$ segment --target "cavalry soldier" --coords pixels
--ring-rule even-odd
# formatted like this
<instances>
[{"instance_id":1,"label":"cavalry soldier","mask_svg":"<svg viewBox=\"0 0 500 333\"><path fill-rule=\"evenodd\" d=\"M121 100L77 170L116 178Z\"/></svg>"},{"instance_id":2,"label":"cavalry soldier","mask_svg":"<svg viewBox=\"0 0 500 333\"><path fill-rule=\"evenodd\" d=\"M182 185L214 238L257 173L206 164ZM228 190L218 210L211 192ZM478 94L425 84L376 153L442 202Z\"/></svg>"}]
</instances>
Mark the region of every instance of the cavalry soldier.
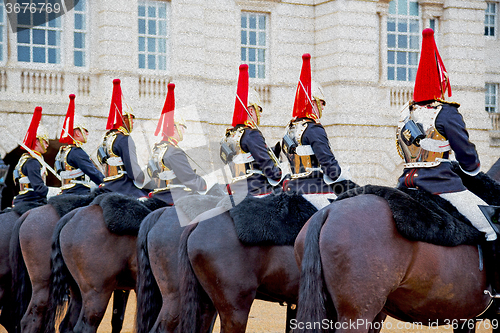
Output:
<instances>
[{"instance_id":1,"label":"cavalry soldier","mask_svg":"<svg viewBox=\"0 0 500 333\"><path fill-rule=\"evenodd\" d=\"M101 184L104 178L103 174L97 169L90 159L89 155L80 146L87 142L88 132L81 117L75 117L75 94L69 95L70 101L59 142L67 145L61 146L56 158L55 166L57 171L61 177L62 186L61 187L62 194L88 194L90 191L90 182L84 178L86 175L97 185Z\"/></svg>"},{"instance_id":2,"label":"cavalry soldier","mask_svg":"<svg viewBox=\"0 0 500 333\"><path fill-rule=\"evenodd\" d=\"M256 93L249 94L248 82L249 78L248 71L248 65L242 64L239 68L239 76L236 100L232 123L232 128L227 129L224 137L221 142L221 158L225 164L229 164L233 178L229 189L234 191L234 188L247 187L247 192L251 195L257 196L270 194L273 190L273 186L277 185L282 180L282 171L279 166L279 163L273 151L268 148L264 138L258 127L262 110Z\"/></svg>"},{"instance_id":3,"label":"cavalry soldier","mask_svg":"<svg viewBox=\"0 0 500 333\"><path fill-rule=\"evenodd\" d=\"M149 194L150 197L154 196L170 205L174 205L174 201L179 198L200 191L206 191L207 185L205 181L201 176L197 175L190 165L186 154L178 145L183 139L184 132L187 127L183 121L174 116L175 104L175 99L174 94L175 84L169 82L166 100L155 132L155 136L162 135L162 140L154 146L151 160L148 166L148 172L150 177L156 179L157 188Z\"/></svg>"},{"instance_id":4,"label":"cavalry soldier","mask_svg":"<svg viewBox=\"0 0 500 333\"><path fill-rule=\"evenodd\" d=\"M119 78L113 81L113 91L109 115L106 128L107 132L104 137L101 145L98 149L98 160L105 168L105 177L100 187L108 191L114 191L137 198L147 196L147 192L136 186L136 183L144 183L144 174L138 163L135 144L130 134L133 128L134 114L122 111L122 93Z\"/></svg>"},{"instance_id":5,"label":"cavalry soldier","mask_svg":"<svg viewBox=\"0 0 500 333\"><path fill-rule=\"evenodd\" d=\"M302 55L303 63L295 98L292 117L282 141L283 151L290 163L292 173L290 181L285 181L283 185L283 191L293 191L307 196L309 200L318 201L319 206L324 206L329 203L328 198L336 199L335 192L340 193L346 189L338 189L335 183L344 180L350 179L346 168L341 168L331 149L325 129L319 122L326 103L321 87L311 80L310 54Z\"/></svg>"},{"instance_id":6,"label":"cavalry soldier","mask_svg":"<svg viewBox=\"0 0 500 333\"><path fill-rule=\"evenodd\" d=\"M413 100L409 103L409 107L402 110L397 132L397 142L398 150L405 161L403 174L399 179L399 187L418 188L440 196L454 205L458 211L468 218L475 228L486 234L487 246L485 253L490 256L497 239L497 235L482 212L478 205L487 205L484 201L468 190L464 186L460 177L453 171L448 155L453 151L461 169L467 175L474 176L480 172L480 161L474 144L469 141L469 136L462 116L458 111L459 103L444 101L446 90L451 97L451 89L447 71L437 49L434 38L434 33L432 29L424 29L421 54L414 87ZM490 279L495 291L500 291L500 282L496 279ZM490 263L490 269L497 270L500 262Z\"/></svg>"},{"instance_id":7,"label":"cavalry soldier","mask_svg":"<svg viewBox=\"0 0 500 333\"><path fill-rule=\"evenodd\" d=\"M50 189L45 185L46 171L46 167L42 156L47 150L49 143L48 133L40 124L42 113L42 107L36 107L29 127L21 147L28 151L22 155L15 168L13 174L15 183L19 183L20 191L13 201L14 206L24 202L33 202L43 204L47 204L47 195Z\"/></svg>"}]
</instances>

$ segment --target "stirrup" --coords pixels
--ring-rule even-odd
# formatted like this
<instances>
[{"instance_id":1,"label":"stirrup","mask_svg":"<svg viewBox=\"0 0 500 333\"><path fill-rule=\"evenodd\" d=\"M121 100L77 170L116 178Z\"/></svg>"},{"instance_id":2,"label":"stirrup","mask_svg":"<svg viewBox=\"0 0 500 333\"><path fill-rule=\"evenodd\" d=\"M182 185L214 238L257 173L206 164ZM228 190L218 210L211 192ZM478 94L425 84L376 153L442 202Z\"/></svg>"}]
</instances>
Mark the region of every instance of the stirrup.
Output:
<instances>
[{"instance_id":1,"label":"stirrup","mask_svg":"<svg viewBox=\"0 0 500 333\"><path fill-rule=\"evenodd\" d=\"M489 295L491 298L496 299L500 299L500 294L493 294L488 290L484 290L484 294Z\"/></svg>"}]
</instances>

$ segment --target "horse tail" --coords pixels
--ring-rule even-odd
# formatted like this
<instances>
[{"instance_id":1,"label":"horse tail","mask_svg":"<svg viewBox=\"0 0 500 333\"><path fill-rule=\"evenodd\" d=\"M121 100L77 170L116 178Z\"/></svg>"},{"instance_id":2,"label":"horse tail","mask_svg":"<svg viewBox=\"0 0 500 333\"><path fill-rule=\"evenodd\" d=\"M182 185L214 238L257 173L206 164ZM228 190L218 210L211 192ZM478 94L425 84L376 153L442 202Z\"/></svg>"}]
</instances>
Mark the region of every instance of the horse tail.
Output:
<instances>
[{"instance_id":1,"label":"horse tail","mask_svg":"<svg viewBox=\"0 0 500 333\"><path fill-rule=\"evenodd\" d=\"M51 265L51 274L49 284L49 300L46 315L43 319L43 326L46 333L53 332L56 323L56 319L62 316L64 309L64 305L70 295L68 293L70 289L75 292L79 292L76 283L66 265L61 251L60 236L61 231L65 225L69 222L79 209L75 209L61 218L56 225L52 238Z\"/></svg>"},{"instance_id":2,"label":"horse tail","mask_svg":"<svg viewBox=\"0 0 500 333\"><path fill-rule=\"evenodd\" d=\"M11 314L12 315L11 320L16 324L14 333L20 332L20 322L28 307L31 297L31 284L20 246L19 233L21 225L26 219L29 214L29 210L21 216L16 222L13 227L9 246L9 258L12 275L11 285L13 293L13 302L10 304L17 304Z\"/></svg>"},{"instance_id":3,"label":"horse tail","mask_svg":"<svg viewBox=\"0 0 500 333\"><path fill-rule=\"evenodd\" d=\"M164 210L151 212L142 222L139 231L137 241L137 253L138 263L136 289L137 304L136 321L136 333L146 333L151 330L157 318L162 305L162 296L153 274L149 257L148 248L148 234L153 227L158 221Z\"/></svg>"},{"instance_id":4,"label":"horse tail","mask_svg":"<svg viewBox=\"0 0 500 333\"><path fill-rule=\"evenodd\" d=\"M189 259L187 242L190 235L197 225L198 224L191 224L186 227L181 236L179 243L179 263L178 261L180 286L179 285L180 295L181 313L179 325L180 329L179 331L185 333L189 333L200 332L202 324L201 320L204 310L207 306L208 302L211 304L208 296L201 286L193 270Z\"/></svg>"},{"instance_id":5,"label":"horse tail","mask_svg":"<svg viewBox=\"0 0 500 333\"><path fill-rule=\"evenodd\" d=\"M297 322L301 323L310 322L320 322L326 318L328 318L326 306L327 296L325 289L322 273L322 269L319 245L319 238L322 227L328 216L328 209L323 209L311 217L307 231L305 242L304 252L302 260L300 281L299 286L299 294L297 316ZM304 333L314 332L316 331L305 329Z\"/></svg>"}]
</instances>

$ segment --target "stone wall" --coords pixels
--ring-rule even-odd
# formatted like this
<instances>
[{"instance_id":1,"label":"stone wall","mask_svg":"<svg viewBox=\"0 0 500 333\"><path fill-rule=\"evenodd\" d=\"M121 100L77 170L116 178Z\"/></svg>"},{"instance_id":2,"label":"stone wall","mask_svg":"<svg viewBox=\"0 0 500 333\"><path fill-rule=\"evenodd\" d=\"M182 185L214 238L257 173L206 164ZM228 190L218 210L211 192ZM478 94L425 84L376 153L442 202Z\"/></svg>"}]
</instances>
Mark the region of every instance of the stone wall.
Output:
<instances>
[{"instance_id":1,"label":"stone wall","mask_svg":"<svg viewBox=\"0 0 500 333\"><path fill-rule=\"evenodd\" d=\"M313 79L322 84L327 102L322 122L327 130L332 147L341 164L350 166L353 179L360 184L394 185L403 167L395 147L395 131L399 110L412 94L412 84L386 81L385 77L387 0L339 0L333 1L303 0L213 0L180 0L171 2L171 11L168 71L164 73L137 70L137 7L134 1L95 1L90 4L89 67L82 70L64 64L55 68L27 66L16 61L14 47L9 47L9 59L0 70L0 114L1 120L0 151L2 155L13 149L24 136L32 113L37 104L44 108L43 122L54 138L59 135L71 92L75 93L77 113L85 116L92 134L86 148L93 155L104 132L114 78L121 78L125 107L132 109L137 118L133 135L142 159L147 161L150 147L157 139L152 135L164 102L167 82L175 82L176 107L189 126L183 145L198 164L197 169L207 171L222 167L218 155L220 140L232 119L240 54L240 11L257 11L269 14L269 71L266 80L251 80L250 84L260 92L264 107L261 127L270 146L279 141L291 116L295 91L301 67L301 55L306 52L312 55ZM439 29L437 36L440 52L450 76L454 100L462 104L461 111L469 127L471 138L476 144L486 171L500 155L500 147L492 144L491 123L484 109L484 82L500 82L500 41L483 36L484 1L442 0L420 0L425 28L431 19L438 19ZM15 45L16 37L9 28L8 37L10 45ZM66 36L67 45L72 40Z\"/></svg>"}]
</instances>

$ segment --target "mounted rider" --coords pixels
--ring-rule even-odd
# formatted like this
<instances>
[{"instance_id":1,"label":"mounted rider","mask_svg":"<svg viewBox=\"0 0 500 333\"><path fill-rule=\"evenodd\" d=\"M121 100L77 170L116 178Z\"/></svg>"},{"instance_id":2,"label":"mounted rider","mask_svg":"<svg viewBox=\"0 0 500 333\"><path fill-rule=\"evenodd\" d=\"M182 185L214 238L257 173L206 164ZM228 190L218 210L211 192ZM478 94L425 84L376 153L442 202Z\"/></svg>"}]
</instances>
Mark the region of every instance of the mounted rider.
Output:
<instances>
[{"instance_id":1,"label":"mounted rider","mask_svg":"<svg viewBox=\"0 0 500 333\"><path fill-rule=\"evenodd\" d=\"M232 127L227 129L224 137L221 142L220 157L225 164L229 164L232 175L230 187L231 192L245 192L254 196L266 195L272 193L274 188L282 179L282 172L274 152L267 147L264 137L258 128L262 111L257 93L253 91L249 94L249 85L248 64L242 64L239 68L239 75L236 99L232 123Z\"/></svg>"},{"instance_id":2,"label":"mounted rider","mask_svg":"<svg viewBox=\"0 0 500 333\"><path fill-rule=\"evenodd\" d=\"M109 191L117 192L137 198L147 196L147 192L136 185L144 182L144 174L138 163L137 158L135 143L130 135L133 128L134 114L122 111L122 93L119 78L113 81L113 90L110 110L106 127L107 132L104 137L102 143L98 149L97 156L99 161L105 168L105 177L100 187Z\"/></svg>"},{"instance_id":3,"label":"mounted rider","mask_svg":"<svg viewBox=\"0 0 500 333\"><path fill-rule=\"evenodd\" d=\"M282 149L288 160L292 171L291 179L283 183L283 190L305 195L310 199L314 198L322 200L321 206L328 204L328 198L335 199L336 195L346 190L337 183L343 180L351 180L347 168L341 168L332 151L327 134L320 121L326 103L322 89L319 85L311 80L310 54L302 55L303 63L295 97L292 119L286 128L286 132L282 141Z\"/></svg>"},{"instance_id":4,"label":"mounted rider","mask_svg":"<svg viewBox=\"0 0 500 333\"><path fill-rule=\"evenodd\" d=\"M178 146L179 142L183 140L184 136L184 132L187 127L185 123L180 117L174 116L175 104L175 98L174 94L175 84L169 82L167 95L163 109L155 132L155 136L162 135L162 140L154 145L152 157L148 165L148 173L151 178L155 179L156 185L156 189L148 195L164 201L170 205L174 205L174 200L199 191L206 191L207 185L204 179L195 173L189 162L186 154L183 149Z\"/></svg>"},{"instance_id":5,"label":"mounted rider","mask_svg":"<svg viewBox=\"0 0 500 333\"><path fill-rule=\"evenodd\" d=\"M61 194L75 194L84 195L90 193L91 184L88 178L97 185L102 183L104 176L91 161L89 156L81 147L87 140L88 132L82 118L75 116L75 95L70 93L69 97L70 101L60 137L59 142L66 145L61 146L56 156L55 167L56 171L61 177Z\"/></svg>"},{"instance_id":6,"label":"mounted rider","mask_svg":"<svg viewBox=\"0 0 500 333\"><path fill-rule=\"evenodd\" d=\"M464 186L459 175L453 171L449 156L453 150L461 171L467 175L474 176L480 172L480 164L479 157L474 144L469 141L469 136L462 115L458 112L459 103L444 101L446 90L451 98L451 87L447 72L438 51L434 38L434 30L425 28L422 33L423 37L421 54L414 87L413 100L402 110L396 135L399 154L405 159L403 175L399 178L399 187L421 189L440 196L455 206L459 212L469 219L473 226L484 233L487 241L485 254L488 260L489 270L497 270L500 265L500 261L492 262L488 257L495 253L494 246L498 242L496 233L490 224L489 217L484 216L479 206L487 206L487 203L471 192ZM495 278L489 278L495 293L500 291L500 281Z\"/></svg>"},{"instance_id":7,"label":"mounted rider","mask_svg":"<svg viewBox=\"0 0 500 333\"><path fill-rule=\"evenodd\" d=\"M47 131L40 124L42 113L42 107L36 107L29 127L23 141L22 149L27 150L27 152L22 154L14 170L13 176L14 182L18 184L20 188L19 194L13 198L13 206L26 202L30 202L42 204L46 204L49 190L45 183L47 172L44 160L42 155L46 152L49 144L49 137Z\"/></svg>"}]
</instances>

